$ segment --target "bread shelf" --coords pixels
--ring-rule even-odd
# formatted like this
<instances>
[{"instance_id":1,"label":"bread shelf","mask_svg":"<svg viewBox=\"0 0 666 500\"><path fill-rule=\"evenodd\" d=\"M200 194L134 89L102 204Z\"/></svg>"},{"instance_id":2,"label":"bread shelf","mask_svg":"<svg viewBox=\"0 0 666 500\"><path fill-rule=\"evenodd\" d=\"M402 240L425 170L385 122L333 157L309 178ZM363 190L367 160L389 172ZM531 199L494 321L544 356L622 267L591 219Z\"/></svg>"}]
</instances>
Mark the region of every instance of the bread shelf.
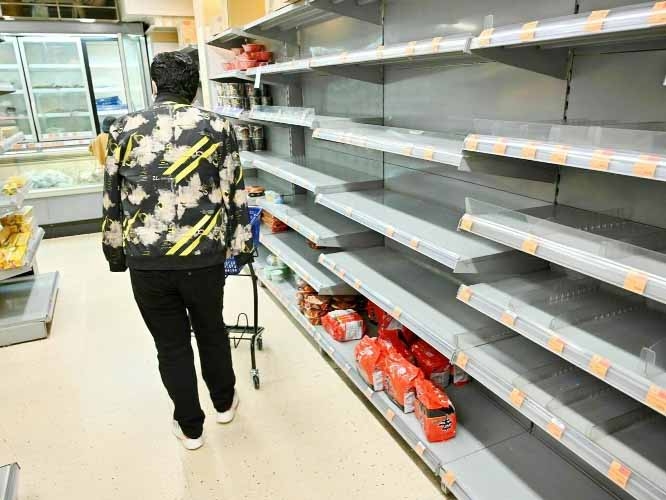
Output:
<instances>
[{"instance_id":1,"label":"bread shelf","mask_svg":"<svg viewBox=\"0 0 666 500\"><path fill-rule=\"evenodd\" d=\"M245 165L258 169L294 184L316 194L323 193L332 193L365 189L374 189L383 185L383 181L355 170L343 168L338 166L334 169L327 169L328 165L324 162L318 161L311 161L306 164L297 163L291 159L284 158L269 152L241 152L241 158Z\"/></svg>"},{"instance_id":2,"label":"bread shelf","mask_svg":"<svg viewBox=\"0 0 666 500\"><path fill-rule=\"evenodd\" d=\"M529 210L519 211L509 210L469 198L467 214L459 221L461 229L593 277L635 293L666 303L666 255L660 252L666 248L666 230L610 216L564 206L544 206Z\"/></svg>"},{"instance_id":3,"label":"bread shelf","mask_svg":"<svg viewBox=\"0 0 666 500\"><path fill-rule=\"evenodd\" d=\"M529 259L524 259L506 247L477 238L470 238L456 229L463 210L427 201L411 196L387 190L369 190L363 191L318 195L317 202L406 246L441 263L459 273L496 272L499 265L504 272L533 270L542 266L539 262ZM489 189L487 195L502 197L509 194ZM453 182L450 189L461 189ZM532 204L533 200L518 200L528 204ZM448 199L443 191L441 199Z\"/></svg>"},{"instance_id":4,"label":"bread shelf","mask_svg":"<svg viewBox=\"0 0 666 500\"><path fill-rule=\"evenodd\" d=\"M19 132L19 133L13 135L7 138L0 141L0 154L3 154L11 150L13 146L23 141L25 137L23 133Z\"/></svg>"},{"instance_id":5,"label":"bread shelf","mask_svg":"<svg viewBox=\"0 0 666 500\"><path fill-rule=\"evenodd\" d=\"M312 199L302 195L298 195L291 199L285 204L277 204L269 202L262 198L258 199L258 205L276 217L309 240L323 247L332 247L336 248L377 246L383 242L383 238L365 227L314 203Z\"/></svg>"},{"instance_id":6,"label":"bread shelf","mask_svg":"<svg viewBox=\"0 0 666 500\"><path fill-rule=\"evenodd\" d=\"M22 266L12 269L0 270L0 281L4 281L32 271L33 267L33 263L36 256L36 253L42 241L45 234L44 230L41 228L36 228L29 242L28 246Z\"/></svg>"},{"instance_id":7,"label":"bread shelf","mask_svg":"<svg viewBox=\"0 0 666 500\"><path fill-rule=\"evenodd\" d=\"M267 227L262 227L260 241L263 246L277 256L288 266L315 289L320 295L353 295L357 292L336 275L321 268L318 264L319 257L324 251L311 249L304 238L296 232L290 231L272 235Z\"/></svg>"}]
</instances>

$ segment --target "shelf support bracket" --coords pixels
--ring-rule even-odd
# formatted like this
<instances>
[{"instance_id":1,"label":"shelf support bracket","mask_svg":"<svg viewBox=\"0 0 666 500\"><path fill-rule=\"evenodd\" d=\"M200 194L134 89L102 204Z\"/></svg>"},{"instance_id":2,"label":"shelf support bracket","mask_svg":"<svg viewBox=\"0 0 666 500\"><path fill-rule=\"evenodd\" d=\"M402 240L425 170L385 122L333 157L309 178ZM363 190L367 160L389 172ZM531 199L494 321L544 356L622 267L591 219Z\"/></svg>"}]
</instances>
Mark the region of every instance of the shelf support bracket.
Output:
<instances>
[{"instance_id":1,"label":"shelf support bracket","mask_svg":"<svg viewBox=\"0 0 666 500\"><path fill-rule=\"evenodd\" d=\"M477 49L473 51L474 54L487 59L516 67L525 69L562 80L566 80L567 76L567 64L569 55L569 51L565 48L544 50L534 46L519 48L493 48Z\"/></svg>"},{"instance_id":2,"label":"shelf support bracket","mask_svg":"<svg viewBox=\"0 0 666 500\"><path fill-rule=\"evenodd\" d=\"M338 66L313 68L318 72L331 75L378 84L383 84L383 74L380 66L355 66Z\"/></svg>"},{"instance_id":3,"label":"shelf support bracket","mask_svg":"<svg viewBox=\"0 0 666 500\"><path fill-rule=\"evenodd\" d=\"M315 8L334 13L338 15L353 18L373 24L378 25L382 24L381 14L379 2L365 3L359 6L355 0L308 0L308 4Z\"/></svg>"}]
</instances>

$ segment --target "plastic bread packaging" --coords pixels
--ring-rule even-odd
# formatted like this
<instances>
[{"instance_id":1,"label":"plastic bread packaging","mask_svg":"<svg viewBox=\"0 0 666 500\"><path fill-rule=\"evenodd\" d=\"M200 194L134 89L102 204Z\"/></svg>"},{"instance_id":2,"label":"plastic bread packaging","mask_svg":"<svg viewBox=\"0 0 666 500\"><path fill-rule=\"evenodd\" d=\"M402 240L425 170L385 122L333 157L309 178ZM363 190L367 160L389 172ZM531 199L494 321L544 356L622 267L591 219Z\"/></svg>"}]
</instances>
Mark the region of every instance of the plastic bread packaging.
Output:
<instances>
[{"instance_id":1,"label":"plastic bread packaging","mask_svg":"<svg viewBox=\"0 0 666 500\"><path fill-rule=\"evenodd\" d=\"M451 377L453 385L458 386L463 386L469 383L471 380L470 376L461 368L453 364L451 366Z\"/></svg>"},{"instance_id":2,"label":"plastic bread packaging","mask_svg":"<svg viewBox=\"0 0 666 500\"><path fill-rule=\"evenodd\" d=\"M408 361L413 364L415 363L415 359L412 353L403 339L403 333L402 326L398 321L387 315L383 320L378 329L378 335L381 340L385 341L403 357Z\"/></svg>"},{"instance_id":3,"label":"plastic bread packaging","mask_svg":"<svg viewBox=\"0 0 666 500\"><path fill-rule=\"evenodd\" d=\"M358 372L367 385L375 391L384 391L383 374L381 366L384 360L385 351L377 339L366 336L364 336L355 348L355 356Z\"/></svg>"},{"instance_id":4,"label":"plastic bread packaging","mask_svg":"<svg viewBox=\"0 0 666 500\"><path fill-rule=\"evenodd\" d=\"M350 310L337 310L329 313L322 319L322 324L327 332L338 342L345 342L355 340L359 340L363 337L366 328L364 320L356 311Z\"/></svg>"},{"instance_id":5,"label":"plastic bread packaging","mask_svg":"<svg viewBox=\"0 0 666 500\"><path fill-rule=\"evenodd\" d=\"M409 362L394 350L390 350L387 354L382 365L382 369L384 381L384 390L392 401L405 413L411 413L415 411L416 395L415 382L423 377L421 370Z\"/></svg>"},{"instance_id":6,"label":"plastic bread packaging","mask_svg":"<svg viewBox=\"0 0 666 500\"><path fill-rule=\"evenodd\" d=\"M416 364L423 372L425 379L432 381L437 387L443 390L450 385L451 371L451 367L450 360L424 341L419 339L412 345L410 349L416 361Z\"/></svg>"},{"instance_id":7,"label":"plastic bread packaging","mask_svg":"<svg viewBox=\"0 0 666 500\"><path fill-rule=\"evenodd\" d=\"M415 382L415 386L417 399L415 410L415 416L420 423L426 437L429 442L439 442L446 441L455 437L457 429L457 417L454 405L444 391L440 389L429 380L420 379Z\"/></svg>"}]
</instances>

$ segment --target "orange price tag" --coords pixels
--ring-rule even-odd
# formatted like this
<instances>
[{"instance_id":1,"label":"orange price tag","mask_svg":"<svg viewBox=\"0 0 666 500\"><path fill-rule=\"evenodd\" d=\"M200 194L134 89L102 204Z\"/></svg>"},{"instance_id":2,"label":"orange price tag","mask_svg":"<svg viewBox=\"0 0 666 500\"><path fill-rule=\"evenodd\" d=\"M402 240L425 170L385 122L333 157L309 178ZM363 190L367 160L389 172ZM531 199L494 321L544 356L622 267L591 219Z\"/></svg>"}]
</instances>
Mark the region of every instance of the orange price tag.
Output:
<instances>
[{"instance_id":1,"label":"orange price tag","mask_svg":"<svg viewBox=\"0 0 666 500\"><path fill-rule=\"evenodd\" d=\"M608 371L611 365L609 360L598 355L594 355L591 360L588 367L589 371L601 379L605 379Z\"/></svg>"},{"instance_id":2,"label":"orange price tag","mask_svg":"<svg viewBox=\"0 0 666 500\"><path fill-rule=\"evenodd\" d=\"M424 454L426 449L425 445L421 442L419 441L414 447L414 451L421 457L423 457Z\"/></svg>"},{"instance_id":3,"label":"orange price tag","mask_svg":"<svg viewBox=\"0 0 666 500\"><path fill-rule=\"evenodd\" d=\"M440 45L443 39L443 37L436 37L432 39L431 46L431 52L435 53L439 52Z\"/></svg>"},{"instance_id":4,"label":"orange price tag","mask_svg":"<svg viewBox=\"0 0 666 500\"><path fill-rule=\"evenodd\" d=\"M417 238L413 238L410 242L410 246L412 249L416 249L418 248L420 244L420 240Z\"/></svg>"},{"instance_id":5,"label":"orange price tag","mask_svg":"<svg viewBox=\"0 0 666 500\"><path fill-rule=\"evenodd\" d=\"M610 10L597 10L590 13L588 17L584 28L586 32L591 33L602 31L605 20L610 12Z\"/></svg>"},{"instance_id":6,"label":"orange price tag","mask_svg":"<svg viewBox=\"0 0 666 500\"><path fill-rule=\"evenodd\" d=\"M494 154L499 155L504 155L506 152L507 147L507 143L505 138L498 138L497 142L493 145L492 150Z\"/></svg>"},{"instance_id":7,"label":"orange price tag","mask_svg":"<svg viewBox=\"0 0 666 500\"><path fill-rule=\"evenodd\" d=\"M392 421L394 420L396 415L394 411L393 410L389 408L386 412L385 415L386 419L390 422L394 422Z\"/></svg>"},{"instance_id":8,"label":"orange price tag","mask_svg":"<svg viewBox=\"0 0 666 500\"><path fill-rule=\"evenodd\" d=\"M424 151L424 159L430 161L432 161L434 158L434 154L435 152L433 147L426 147Z\"/></svg>"},{"instance_id":9,"label":"orange price tag","mask_svg":"<svg viewBox=\"0 0 666 500\"><path fill-rule=\"evenodd\" d=\"M564 146L556 146L554 150L551 154L550 159L551 163L562 165L566 164L568 153L568 148Z\"/></svg>"},{"instance_id":10,"label":"orange price tag","mask_svg":"<svg viewBox=\"0 0 666 500\"><path fill-rule=\"evenodd\" d=\"M471 151L477 151L479 142L479 136L475 134L471 134L473 135L468 135L465 140L464 145L465 149Z\"/></svg>"},{"instance_id":11,"label":"orange price tag","mask_svg":"<svg viewBox=\"0 0 666 500\"><path fill-rule=\"evenodd\" d=\"M465 214L461 219L459 223L459 229L467 231L471 231L473 226L473 222L474 222L471 216L467 214Z\"/></svg>"},{"instance_id":12,"label":"orange price tag","mask_svg":"<svg viewBox=\"0 0 666 500\"><path fill-rule=\"evenodd\" d=\"M494 30L494 28L490 28L482 31L479 36L477 40L478 40L478 45L481 47L486 47L490 45L491 40Z\"/></svg>"},{"instance_id":13,"label":"orange price tag","mask_svg":"<svg viewBox=\"0 0 666 500\"><path fill-rule=\"evenodd\" d=\"M414 55L416 48L416 41L412 41L408 43L405 49L405 53L407 56L411 56Z\"/></svg>"},{"instance_id":14,"label":"orange price tag","mask_svg":"<svg viewBox=\"0 0 666 500\"><path fill-rule=\"evenodd\" d=\"M500 319L501 323L509 327L513 327L515 324L517 317L514 313L508 311L504 311L501 316Z\"/></svg>"},{"instance_id":15,"label":"orange price tag","mask_svg":"<svg viewBox=\"0 0 666 500\"><path fill-rule=\"evenodd\" d=\"M548 342L548 346L551 351L558 353L562 353L565 347L565 343L562 339L557 336L554 335L549 338Z\"/></svg>"},{"instance_id":16,"label":"orange price tag","mask_svg":"<svg viewBox=\"0 0 666 500\"><path fill-rule=\"evenodd\" d=\"M398 307L395 307L393 311L391 312L391 316L396 319L399 320L402 314L402 310Z\"/></svg>"},{"instance_id":17,"label":"orange price tag","mask_svg":"<svg viewBox=\"0 0 666 500\"><path fill-rule=\"evenodd\" d=\"M413 151L413 146L404 146L401 150L401 154L407 156L411 156Z\"/></svg>"},{"instance_id":18,"label":"orange price tag","mask_svg":"<svg viewBox=\"0 0 666 500\"><path fill-rule=\"evenodd\" d=\"M464 370L468 364L469 360L469 358L467 354L463 352L461 352L457 355L456 362L457 366L458 366Z\"/></svg>"},{"instance_id":19,"label":"orange price tag","mask_svg":"<svg viewBox=\"0 0 666 500\"><path fill-rule=\"evenodd\" d=\"M536 158L538 143L534 142L530 142L524 146L521 151L521 158L530 160L534 160Z\"/></svg>"},{"instance_id":20,"label":"orange price tag","mask_svg":"<svg viewBox=\"0 0 666 500\"><path fill-rule=\"evenodd\" d=\"M360 280L355 280L354 287L356 290L360 290L362 284Z\"/></svg>"},{"instance_id":21,"label":"orange price tag","mask_svg":"<svg viewBox=\"0 0 666 500\"><path fill-rule=\"evenodd\" d=\"M633 171L634 175L642 177L652 178L655 176L658 163L662 158L650 155L641 155L638 160L633 167Z\"/></svg>"},{"instance_id":22,"label":"orange price tag","mask_svg":"<svg viewBox=\"0 0 666 500\"><path fill-rule=\"evenodd\" d=\"M521 29L520 38L522 42L528 42L534 40L537 27L538 27L539 21L529 22L524 24Z\"/></svg>"},{"instance_id":23,"label":"orange price tag","mask_svg":"<svg viewBox=\"0 0 666 500\"><path fill-rule=\"evenodd\" d=\"M526 396L523 392L515 388L511 392L510 396L510 400L513 405L517 408L521 408L524 403Z\"/></svg>"},{"instance_id":24,"label":"orange price tag","mask_svg":"<svg viewBox=\"0 0 666 500\"><path fill-rule=\"evenodd\" d=\"M386 235L391 238L393 237L395 233L395 229L391 226L387 226L386 231Z\"/></svg>"},{"instance_id":25,"label":"orange price tag","mask_svg":"<svg viewBox=\"0 0 666 500\"><path fill-rule=\"evenodd\" d=\"M633 272L629 272L625 278L624 287L625 289L634 293L640 294L644 294L647 285L648 279L646 276Z\"/></svg>"},{"instance_id":26,"label":"orange price tag","mask_svg":"<svg viewBox=\"0 0 666 500\"><path fill-rule=\"evenodd\" d=\"M319 258L318 256L318 261L320 264L324 264L326 263L325 254L320 254Z\"/></svg>"},{"instance_id":27,"label":"orange price tag","mask_svg":"<svg viewBox=\"0 0 666 500\"><path fill-rule=\"evenodd\" d=\"M341 279L344 279L345 275L346 275L346 271L343 269L341 269L338 274Z\"/></svg>"},{"instance_id":28,"label":"orange price tag","mask_svg":"<svg viewBox=\"0 0 666 500\"><path fill-rule=\"evenodd\" d=\"M384 47L383 45L379 45L376 50L376 55L378 59L382 59L384 56Z\"/></svg>"},{"instance_id":29,"label":"orange price tag","mask_svg":"<svg viewBox=\"0 0 666 500\"><path fill-rule=\"evenodd\" d=\"M556 439L561 440L565 430L565 424L555 418L548 423L547 428L548 433Z\"/></svg>"},{"instance_id":30,"label":"orange price tag","mask_svg":"<svg viewBox=\"0 0 666 500\"><path fill-rule=\"evenodd\" d=\"M630 469L622 464L615 459L611 464L609 468L607 476L616 484L622 488L622 489L626 489L629 480L632 473Z\"/></svg>"},{"instance_id":31,"label":"orange price tag","mask_svg":"<svg viewBox=\"0 0 666 500\"><path fill-rule=\"evenodd\" d=\"M666 390L653 384L648 391L646 399L646 404L655 410L665 415L666 415Z\"/></svg>"},{"instance_id":32,"label":"orange price tag","mask_svg":"<svg viewBox=\"0 0 666 500\"><path fill-rule=\"evenodd\" d=\"M522 243L521 247L523 252L528 253L533 255L537 255L536 254L538 247L538 242L535 240L531 239L527 239Z\"/></svg>"},{"instance_id":33,"label":"orange price tag","mask_svg":"<svg viewBox=\"0 0 666 500\"><path fill-rule=\"evenodd\" d=\"M657 25L666 24L666 1L659 1L654 4L651 14L648 19L649 24L653 25Z\"/></svg>"},{"instance_id":34,"label":"orange price tag","mask_svg":"<svg viewBox=\"0 0 666 500\"><path fill-rule=\"evenodd\" d=\"M590 161L589 165L591 169L605 171L609 169L610 161L613 155L613 151L607 150L595 150Z\"/></svg>"},{"instance_id":35,"label":"orange price tag","mask_svg":"<svg viewBox=\"0 0 666 500\"><path fill-rule=\"evenodd\" d=\"M446 471L442 476L442 481L444 485L448 489L452 488L456 481L456 479L455 474L451 471Z\"/></svg>"},{"instance_id":36,"label":"orange price tag","mask_svg":"<svg viewBox=\"0 0 666 500\"><path fill-rule=\"evenodd\" d=\"M467 303L469 302L473 294L471 288L463 285L464 286L461 286L458 292L457 297L461 302Z\"/></svg>"}]
</instances>

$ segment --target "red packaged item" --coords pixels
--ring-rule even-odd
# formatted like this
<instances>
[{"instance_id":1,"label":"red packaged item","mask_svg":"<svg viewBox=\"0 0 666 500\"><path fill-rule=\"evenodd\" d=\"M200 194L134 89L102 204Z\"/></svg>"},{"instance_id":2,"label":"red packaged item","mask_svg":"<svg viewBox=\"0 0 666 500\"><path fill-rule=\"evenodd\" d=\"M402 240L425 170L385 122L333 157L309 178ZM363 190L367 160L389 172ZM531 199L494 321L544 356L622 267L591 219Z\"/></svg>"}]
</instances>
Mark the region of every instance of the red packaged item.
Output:
<instances>
[{"instance_id":1,"label":"red packaged item","mask_svg":"<svg viewBox=\"0 0 666 500\"><path fill-rule=\"evenodd\" d=\"M383 322L385 316L387 315L386 312L374 303L370 301L368 301L366 312L369 320L374 324L379 324Z\"/></svg>"},{"instance_id":2,"label":"red packaged item","mask_svg":"<svg viewBox=\"0 0 666 500\"><path fill-rule=\"evenodd\" d=\"M390 350L387 354L382 365L382 370L384 378L384 389L389 397L395 404L399 406L404 413L410 413L414 412L416 399L415 384L416 380L423 377L421 370L409 362L394 350Z\"/></svg>"},{"instance_id":3,"label":"red packaged item","mask_svg":"<svg viewBox=\"0 0 666 500\"><path fill-rule=\"evenodd\" d=\"M468 374L461 368L453 364L451 366L451 375L452 383L456 386L463 386L470 382L470 378Z\"/></svg>"},{"instance_id":4,"label":"red packaged item","mask_svg":"<svg viewBox=\"0 0 666 500\"><path fill-rule=\"evenodd\" d=\"M402 338L402 325L396 320L387 315L383 322L378 329L378 335L380 339L385 341L403 357L411 363L415 363L414 357Z\"/></svg>"},{"instance_id":5,"label":"red packaged item","mask_svg":"<svg viewBox=\"0 0 666 500\"><path fill-rule=\"evenodd\" d=\"M384 360L385 352L377 339L364 336L355 348L355 357L359 373L368 386L375 391L384 391L383 376L381 366Z\"/></svg>"},{"instance_id":6,"label":"red packaged item","mask_svg":"<svg viewBox=\"0 0 666 500\"><path fill-rule=\"evenodd\" d=\"M407 326L402 325L402 336L405 342L410 346L419 339L416 335L416 334L406 327Z\"/></svg>"},{"instance_id":7,"label":"red packaged item","mask_svg":"<svg viewBox=\"0 0 666 500\"><path fill-rule=\"evenodd\" d=\"M352 310L337 310L329 313L322 318L322 324L327 332L338 342L343 342L355 340L360 340L365 332L365 326L363 318L356 312Z\"/></svg>"},{"instance_id":8,"label":"red packaged item","mask_svg":"<svg viewBox=\"0 0 666 500\"><path fill-rule=\"evenodd\" d=\"M432 381L436 386L443 390L450 385L451 369L450 360L424 341L419 339L410 348L415 358L417 366L423 371L425 379Z\"/></svg>"},{"instance_id":9,"label":"red packaged item","mask_svg":"<svg viewBox=\"0 0 666 500\"><path fill-rule=\"evenodd\" d=\"M429 442L440 442L448 440L455 437L457 428L457 417L454 405L444 391L435 386L431 381L420 379L415 382L415 386L417 397L417 401L415 409L415 415L421 424L425 434L426 438Z\"/></svg>"}]
</instances>

